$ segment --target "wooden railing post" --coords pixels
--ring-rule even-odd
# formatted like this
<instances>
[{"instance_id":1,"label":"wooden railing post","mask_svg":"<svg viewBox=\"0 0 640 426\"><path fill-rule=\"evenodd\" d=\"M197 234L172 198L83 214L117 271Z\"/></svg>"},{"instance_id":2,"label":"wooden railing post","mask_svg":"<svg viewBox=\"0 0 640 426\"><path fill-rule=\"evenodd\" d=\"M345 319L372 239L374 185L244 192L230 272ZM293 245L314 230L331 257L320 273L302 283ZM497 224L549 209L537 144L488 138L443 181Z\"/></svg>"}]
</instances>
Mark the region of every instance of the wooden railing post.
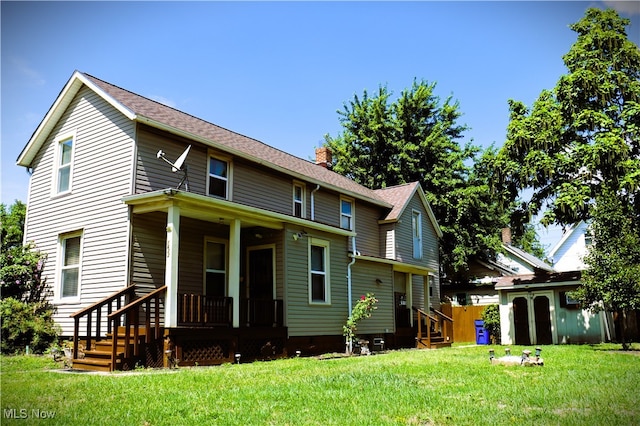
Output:
<instances>
[{"instance_id":1,"label":"wooden railing post","mask_svg":"<svg viewBox=\"0 0 640 426\"><path fill-rule=\"evenodd\" d=\"M79 332L79 326L80 318L75 316L74 321L74 325L73 346L73 359L78 359L78 354Z\"/></svg>"}]
</instances>

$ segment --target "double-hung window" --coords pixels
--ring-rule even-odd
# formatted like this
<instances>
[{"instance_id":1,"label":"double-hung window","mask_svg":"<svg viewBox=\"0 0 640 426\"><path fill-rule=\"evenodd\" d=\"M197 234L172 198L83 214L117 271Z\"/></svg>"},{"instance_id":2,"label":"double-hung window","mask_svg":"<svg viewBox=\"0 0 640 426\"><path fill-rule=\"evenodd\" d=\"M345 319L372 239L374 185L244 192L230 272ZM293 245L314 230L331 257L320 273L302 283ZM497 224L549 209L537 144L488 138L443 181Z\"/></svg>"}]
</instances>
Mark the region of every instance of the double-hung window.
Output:
<instances>
[{"instance_id":1,"label":"double-hung window","mask_svg":"<svg viewBox=\"0 0 640 426\"><path fill-rule=\"evenodd\" d=\"M340 226L342 229L353 230L354 206L353 200L345 198L340 198Z\"/></svg>"},{"instance_id":2,"label":"double-hung window","mask_svg":"<svg viewBox=\"0 0 640 426\"><path fill-rule=\"evenodd\" d=\"M226 293L226 246L224 242L209 239L205 241L205 280L204 287L205 295L212 297L224 297Z\"/></svg>"},{"instance_id":3,"label":"double-hung window","mask_svg":"<svg viewBox=\"0 0 640 426\"><path fill-rule=\"evenodd\" d=\"M59 194L71 191L72 166L73 158L74 138L70 136L61 139L58 141L57 152L56 184L55 193Z\"/></svg>"},{"instance_id":4,"label":"double-hung window","mask_svg":"<svg viewBox=\"0 0 640 426\"><path fill-rule=\"evenodd\" d=\"M423 254L422 251L422 214L418 211L412 211L412 225L413 247L413 258L417 259L421 259Z\"/></svg>"},{"instance_id":5,"label":"double-hung window","mask_svg":"<svg viewBox=\"0 0 640 426\"><path fill-rule=\"evenodd\" d=\"M224 199L229 199L230 162L224 159L212 156L210 156L209 159L207 190L208 195L218 197Z\"/></svg>"},{"instance_id":6,"label":"double-hung window","mask_svg":"<svg viewBox=\"0 0 640 426\"><path fill-rule=\"evenodd\" d=\"M80 293L80 279L81 257L82 233L66 234L60 237L60 299L71 298L78 298Z\"/></svg>"},{"instance_id":7,"label":"double-hung window","mask_svg":"<svg viewBox=\"0 0 640 426\"><path fill-rule=\"evenodd\" d=\"M293 213L295 217L304 218L305 216L305 203L306 199L305 188L304 184L295 182L293 186Z\"/></svg>"},{"instance_id":8,"label":"double-hung window","mask_svg":"<svg viewBox=\"0 0 640 426\"><path fill-rule=\"evenodd\" d=\"M330 304L330 286L329 263L329 242L312 238L311 237L309 245L309 303L314 304Z\"/></svg>"}]
</instances>

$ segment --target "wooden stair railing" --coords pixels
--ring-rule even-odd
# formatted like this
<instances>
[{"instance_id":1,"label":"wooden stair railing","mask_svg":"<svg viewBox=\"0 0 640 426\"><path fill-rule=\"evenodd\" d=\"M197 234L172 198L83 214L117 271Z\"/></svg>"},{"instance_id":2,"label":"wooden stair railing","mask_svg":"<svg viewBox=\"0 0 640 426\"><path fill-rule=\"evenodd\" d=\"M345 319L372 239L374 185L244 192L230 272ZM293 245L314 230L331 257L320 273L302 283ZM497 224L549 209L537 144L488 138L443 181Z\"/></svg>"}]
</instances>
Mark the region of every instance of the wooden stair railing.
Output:
<instances>
[{"instance_id":1,"label":"wooden stair railing","mask_svg":"<svg viewBox=\"0 0 640 426\"><path fill-rule=\"evenodd\" d=\"M439 337L440 342L438 342L441 346L444 344L448 346L453 342L453 319L439 311L433 310L434 316L421 309L413 307L413 308L417 313L417 344L429 348L439 346L433 341L435 336ZM424 326L427 330L422 330Z\"/></svg>"},{"instance_id":2,"label":"wooden stair railing","mask_svg":"<svg viewBox=\"0 0 640 426\"><path fill-rule=\"evenodd\" d=\"M106 306L108 316L114 311L114 301L115 303L115 310L119 310L130 301L131 297L135 297L135 285L131 285L120 290L89 306L70 315L74 320L73 351L73 359L78 359L80 323L81 319L86 316L86 342L85 349L90 351L92 344L93 337L92 328L92 321L93 313L96 312L95 325L95 338L96 342L102 340L101 332L102 316L103 310ZM112 333L111 322L107 321L107 333Z\"/></svg>"},{"instance_id":3,"label":"wooden stair railing","mask_svg":"<svg viewBox=\"0 0 640 426\"><path fill-rule=\"evenodd\" d=\"M124 359L136 358L140 356L140 307L144 305L144 316L145 344L152 343L162 338L162 331L160 327L160 318L161 314L160 303L160 299L165 297L167 287L163 286L140 298L132 302L118 310L108 315L108 319L113 331L112 339L111 370L115 369L116 362L118 355L118 350L119 330L122 323L124 327ZM154 333L150 333L152 324L154 329ZM152 300L154 303L153 311L151 307ZM130 335L133 327L133 337ZM122 321L124 315L124 325Z\"/></svg>"}]
</instances>

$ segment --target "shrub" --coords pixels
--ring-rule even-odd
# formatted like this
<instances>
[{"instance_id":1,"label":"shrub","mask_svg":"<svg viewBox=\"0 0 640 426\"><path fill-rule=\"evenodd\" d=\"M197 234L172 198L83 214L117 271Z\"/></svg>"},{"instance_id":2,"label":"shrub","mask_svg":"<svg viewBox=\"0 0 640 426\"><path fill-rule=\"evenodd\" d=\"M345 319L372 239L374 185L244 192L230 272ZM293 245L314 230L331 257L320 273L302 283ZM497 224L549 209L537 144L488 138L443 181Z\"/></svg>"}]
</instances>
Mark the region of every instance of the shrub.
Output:
<instances>
[{"instance_id":1,"label":"shrub","mask_svg":"<svg viewBox=\"0 0 640 426\"><path fill-rule=\"evenodd\" d=\"M351 351L351 345L355 337L355 333L357 329L357 325L360 320L371 317L373 310L377 309L374 304L378 302L373 293L367 293L366 297L363 295L353 308L352 312L343 328L343 334L346 338L349 352Z\"/></svg>"},{"instance_id":2,"label":"shrub","mask_svg":"<svg viewBox=\"0 0 640 426\"><path fill-rule=\"evenodd\" d=\"M499 308L499 304L488 305L483 311L480 318L484 321L484 327L489 333L494 343L500 343L501 341L500 315Z\"/></svg>"},{"instance_id":3,"label":"shrub","mask_svg":"<svg viewBox=\"0 0 640 426\"><path fill-rule=\"evenodd\" d=\"M2 353L9 354L24 352L27 345L33 353L42 353L53 343L57 340L59 330L52 318L54 310L50 305L40 302L27 303L10 297L0 300L0 315L2 319L0 348Z\"/></svg>"}]
</instances>

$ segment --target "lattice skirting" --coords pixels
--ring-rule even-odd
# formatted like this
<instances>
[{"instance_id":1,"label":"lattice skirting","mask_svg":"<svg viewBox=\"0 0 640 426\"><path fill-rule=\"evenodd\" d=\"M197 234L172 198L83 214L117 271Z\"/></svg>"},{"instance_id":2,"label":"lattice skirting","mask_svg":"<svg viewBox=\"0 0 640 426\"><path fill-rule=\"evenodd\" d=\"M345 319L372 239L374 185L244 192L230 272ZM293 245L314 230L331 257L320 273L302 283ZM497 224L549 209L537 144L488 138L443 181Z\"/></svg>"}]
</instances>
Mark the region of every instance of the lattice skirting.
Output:
<instances>
[{"instance_id":1,"label":"lattice skirting","mask_svg":"<svg viewBox=\"0 0 640 426\"><path fill-rule=\"evenodd\" d=\"M222 362L230 360L230 341L220 340L190 340L182 343L180 352L178 356L180 363L192 364L195 363L211 363Z\"/></svg>"}]
</instances>

